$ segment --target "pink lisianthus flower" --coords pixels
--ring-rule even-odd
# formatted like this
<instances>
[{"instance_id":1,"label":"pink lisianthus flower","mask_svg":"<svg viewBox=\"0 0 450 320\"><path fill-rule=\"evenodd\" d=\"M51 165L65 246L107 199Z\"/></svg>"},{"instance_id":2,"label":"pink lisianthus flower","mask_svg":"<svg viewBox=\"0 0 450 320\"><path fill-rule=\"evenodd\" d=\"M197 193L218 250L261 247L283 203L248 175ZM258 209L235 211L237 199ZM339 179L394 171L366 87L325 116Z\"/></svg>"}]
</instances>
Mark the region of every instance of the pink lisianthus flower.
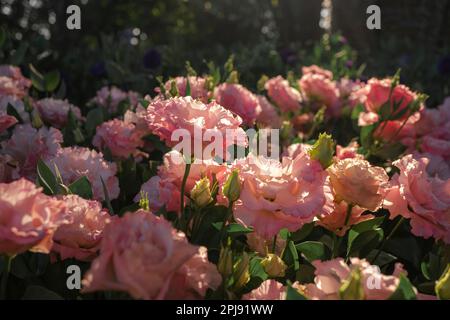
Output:
<instances>
[{"instance_id":1,"label":"pink lisianthus flower","mask_svg":"<svg viewBox=\"0 0 450 320\"><path fill-rule=\"evenodd\" d=\"M400 263L395 264L395 269L392 275L386 275L382 274L377 266L371 265L364 259L350 258L351 264L347 265L342 258L326 261L314 261L313 264L316 269L315 273L314 284L299 285L301 292L309 299L314 300L340 300L339 290L344 281L349 279L353 270L359 269L361 276L361 284L363 292L363 299L368 300L387 300L396 290L400 282L400 274L407 274Z\"/></svg>"},{"instance_id":2,"label":"pink lisianthus flower","mask_svg":"<svg viewBox=\"0 0 450 320\"><path fill-rule=\"evenodd\" d=\"M432 172L439 167L435 165L429 168L430 159L419 154L414 155L410 154L392 163L400 170L400 174L396 174L392 177L383 207L389 210L391 219L399 215L411 220L412 232L414 235L426 238L432 237L436 239L440 239L447 243L450 243L450 178L443 179L436 174L443 171Z\"/></svg>"},{"instance_id":3,"label":"pink lisianthus flower","mask_svg":"<svg viewBox=\"0 0 450 320\"><path fill-rule=\"evenodd\" d=\"M66 147L59 150L55 156L49 158L45 161L50 169L54 170L56 164L64 183L68 185L84 176L91 182L94 199L99 200L105 199L101 178L104 182L110 199L116 199L119 195L119 183L118 179L115 175L117 171L116 164L105 161L102 154L84 147Z\"/></svg>"},{"instance_id":4,"label":"pink lisianthus flower","mask_svg":"<svg viewBox=\"0 0 450 320\"><path fill-rule=\"evenodd\" d=\"M348 207L348 204L343 201L339 203L336 203L334 209L331 214L320 217L317 224L335 233L339 236L343 237L352 226L364 221L366 221L374 218L373 214L363 214L366 210L361 208L357 206L353 206L348 220L346 224L346 219Z\"/></svg>"},{"instance_id":5,"label":"pink lisianthus flower","mask_svg":"<svg viewBox=\"0 0 450 320\"><path fill-rule=\"evenodd\" d=\"M296 111L300 111L300 102L302 101L302 97L300 93L294 88L290 86L289 82L280 76L276 77L268 80L265 84L265 88L270 99L279 107L282 112Z\"/></svg>"},{"instance_id":6,"label":"pink lisianthus flower","mask_svg":"<svg viewBox=\"0 0 450 320\"><path fill-rule=\"evenodd\" d=\"M167 81L164 85L166 91L169 92L171 89L173 81L175 83L176 87L180 96L186 96L187 92L186 93L187 85L187 80L189 80L190 92L190 96L194 99L199 99L204 103L208 103L208 99L209 99L211 95L208 91L206 85L206 79L201 77L192 76L186 77L179 76L173 79ZM160 88L156 88L155 91L160 92Z\"/></svg>"},{"instance_id":7,"label":"pink lisianthus flower","mask_svg":"<svg viewBox=\"0 0 450 320\"><path fill-rule=\"evenodd\" d=\"M46 98L35 102L35 106L39 112L43 120L52 126L58 128L62 128L66 125L68 121L69 111L72 112L76 119L80 120L82 119L81 112L79 108L71 104L66 100L55 99L51 98Z\"/></svg>"},{"instance_id":8,"label":"pink lisianthus flower","mask_svg":"<svg viewBox=\"0 0 450 320\"><path fill-rule=\"evenodd\" d=\"M312 105L314 109L319 109L323 106L327 107L326 108L326 113L330 116L339 116L341 104L339 98L339 91L337 87L335 82L321 74L315 74L307 73L302 76L298 83L301 90L303 94L307 100Z\"/></svg>"},{"instance_id":9,"label":"pink lisianthus flower","mask_svg":"<svg viewBox=\"0 0 450 320\"><path fill-rule=\"evenodd\" d=\"M113 114L119 111L118 108L121 103L127 100L132 107L136 106L138 103L138 99L139 95L135 92L132 91L126 92L114 86L109 87L105 86L98 90L95 97L91 100L90 104L95 104L107 109L109 113Z\"/></svg>"},{"instance_id":10,"label":"pink lisianthus flower","mask_svg":"<svg viewBox=\"0 0 450 320\"><path fill-rule=\"evenodd\" d=\"M327 79L333 79L333 73L330 71L322 68L316 65L313 65L309 66L305 66L301 68L302 73L303 75L308 74L315 74L320 75Z\"/></svg>"},{"instance_id":11,"label":"pink lisianthus flower","mask_svg":"<svg viewBox=\"0 0 450 320\"><path fill-rule=\"evenodd\" d=\"M239 84L235 84L223 83L216 88L214 92L214 97L218 104L231 111L242 118L244 123L250 126L255 122L257 115L261 112L261 108L258 100L256 96L246 88Z\"/></svg>"},{"instance_id":12,"label":"pink lisianthus flower","mask_svg":"<svg viewBox=\"0 0 450 320\"><path fill-rule=\"evenodd\" d=\"M83 292L89 292L111 290L128 292L134 299L157 299L172 298L170 294L175 294L175 298L181 298L178 293L183 297L202 297L208 287L215 289L220 285L220 276L214 266L207 261L205 249L189 244L184 233L175 230L168 221L149 212L142 210L132 213L127 213L123 217L114 220L105 227L99 255L93 262L83 281Z\"/></svg>"},{"instance_id":13,"label":"pink lisianthus flower","mask_svg":"<svg viewBox=\"0 0 450 320\"><path fill-rule=\"evenodd\" d=\"M335 158L339 160L350 158L364 159L363 155L357 153L359 146L357 142L356 141L352 141L348 146L344 147L340 145L336 145L336 153Z\"/></svg>"},{"instance_id":14,"label":"pink lisianthus flower","mask_svg":"<svg viewBox=\"0 0 450 320\"><path fill-rule=\"evenodd\" d=\"M0 65L0 96L13 96L18 98L22 98L28 94L28 90L31 86L31 81L23 76L19 68L14 66L8 65Z\"/></svg>"},{"instance_id":15,"label":"pink lisianthus flower","mask_svg":"<svg viewBox=\"0 0 450 320\"><path fill-rule=\"evenodd\" d=\"M183 156L180 152L174 150L165 154L164 159L164 163L158 169L158 175L151 178L141 186L141 192L134 197L136 202L140 200L142 192L148 196L150 208L155 211L166 205L166 210L170 211L179 212L180 210L181 187L186 165ZM214 175L219 185L219 192L217 202L224 204L228 203L222 193L221 187L227 178L229 171L226 165L217 163L211 159L205 160L196 159L191 165L188 178L186 182L185 189L186 194L185 203L189 203L189 198L190 192L194 187L196 182L206 176L212 184Z\"/></svg>"},{"instance_id":16,"label":"pink lisianthus flower","mask_svg":"<svg viewBox=\"0 0 450 320\"><path fill-rule=\"evenodd\" d=\"M383 168L371 165L368 161L355 158L347 158L336 162L327 169L330 176L331 185L337 202L344 200L349 204L356 205L360 207L371 211L375 211L381 207L386 192L386 188L388 181L388 176Z\"/></svg>"},{"instance_id":17,"label":"pink lisianthus flower","mask_svg":"<svg viewBox=\"0 0 450 320\"><path fill-rule=\"evenodd\" d=\"M277 234L281 229L286 228L290 231L296 231L304 224L312 221L321 214L327 214L331 212L333 199L328 180L328 175L322 168L319 162L311 159L308 154L303 153L294 158L284 157L282 162L250 154L246 159L237 161L234 166L239 170L239 176L242 181L241 196L234 206L234 218L247 226L252 226L259 235L265 238L270 238Z\"/></svg>"},{"instance_id":18,"label":"pink lisianthus flower","mask_svg":"<svg viewBox=\"0 0 450 320\"><path fill-rule=\"evenodd\" d=\"M271 250L273 246L273 239L266 239L262 237L256 232L252 232L247 235L247 244L251 250L257 252L260 256L265 257ZM275 244L275 249L273 253L278 254L276 255L281 256L286 246L286 240L281 238L282 237L277 237Z\"/></svg>"},{"instance_id":19,"label":"pink lisianthus flower","mask_svg":"<svg viewBox=\"0 0 450 320\"><path fill-rule=\"evenodd\" d=\"M24 123L29 123L30 121L30 117L28 113L25 109L25 105L24 105L23 101L13 96L1 96L0 94L0 117L8 115L8 112L7 107L9 103L15 110L17 112Z\"/></svg>"},{"instance_id":20,"label":"pink lisianthus flower","mask_svg":"<svg viewBox=\"0 0 450 320\"><path fill-rule=\"evenodd\" d=\"M18 121L15 117L8 115L0 115L0 134L7 130L9 128L16 124Z\"/></svg>"},{"instance_id":21,"label":"pink lisianthus flower","mask_svg":"<svg viewBox=\"0 0 450 320\"><path fill-rule=\"evenodd\" d=\"M281 127L282 121L275 108L267 99L267 98L261 95L256 95L260 106L260 111L257 116L256 122L264 127L279 129Z\"/></svg>"},{"instance_id":22,"label":"pink lisianthus flower","mask_svg":"<svg viewBox=\"0 0 450 320\"><path fill-rule=\"evenodd\" d=\"M96 257L106 224L110 222L112 218L106 210L103 210L99 202L92 200L86 200L76 195L60 196L60 200L64 202L67 208L66 211L71 220L70 224L61 225L56 231L53 238L54 242L52 251L58 253L62 260L73 258L83 261L91 261Z\"/></svg>"},{"instance_id":23,"label":"pink lisianthus flower","mask_svg":"<svg viewBox=\"0 0 450 320\"><path fill-rule=\"evenodd\" d=\"M137 156L144 155L145 154L137 149L144 146L144 142L142 139L142 132L137 130L135 125L118 119L114 119L103 123L99 126L97 128L96 134L93 139L92 144L96 147L102 150L106 147L110 150L113 156L121 158L127 158L132 155L136 157Z\"/></svg>"},{"instance_id":24,"label":"pink lisianthus flower","mask_svg":"<svg viewBox=\"0 0 450 320\"><path fill-rule=\"evenodd\" d=\"M49 253L52 246L52 241L53 235L58 226L70 222L70 220L65 213L65 203L42 193L42 188L37 188L33 183L23 178L10 183L0 183L0 254L13 255L19 254L28 250L35 252Z\"/></svg>"},{"instance_id":25,"label":"pink lisianthus flower","mask_svg":"<svg viewBox=\"0 0 450 320\"><path fill-rule=\"evenodd\" d=\"M366 93L360 90L364 87L364 83L360 82L359 80L355 81L347 78L341 78L337 83L337 87L339 91L339 96L342 101L344 105L348 105L351 109L352 108L359 104L364 104L366 99Z\"/></svg>"},{"instance_id":26,"label":"pink lisianthus flower","mask_svg":"<svg viewBox=\"0 0 450 320\"><path fill-rule=\"evenodd\" d=\"M151 102L147 109L146 121L150 132L160 137L168 146L173 147L180 143L185 144L183 132L191 139L187 142L193 152L197 150L196 146L200 146L201 152L206 152L206 147L210 144L205 136L222 138L222 144L218 146L223 150L211 150L221 153L216 155L222 158L227 158L227 148L234 144L245 146L247 142L245 132L240 126L242 123L241 117L232 115L234 114L215 102L205 104L198 100L195 100L190 97L178 97L165 100L156 99ZM214 156L203 154L195 157L200 158ZM179 142L181 137L175 137L177 133L181 134L182 142Z\"/></svg>"},{"instance_id":27,"label":"pink lisianthus flower","mask_svg":"<svg viewBox=\"0 0 450 320\"><path fill-rule=\"evenodd\" d=\"M55 156L57 152L61 149L61 144L63 140L62 134L58 129L42 127L39 129L32 128L31 124L15 125L11 138L9 140L2 142L2 152L9 155L18 162L18 167L15 171L14 178L25 177L31 180L36 179L36 168L39 159L45 160Z\"/></svg>"},{"instance_id":28,"label":"pink lisianthus flower","mask_svg":"<svg viewBox=\"0 0 450 320\"><path fill-rule=\"evenodd\" d=\"M277 281L272 279L269 280L266 280L257 288L246 294L242 298L242 300L286 300L286 287Z\"/></svg>"}]
</instances>

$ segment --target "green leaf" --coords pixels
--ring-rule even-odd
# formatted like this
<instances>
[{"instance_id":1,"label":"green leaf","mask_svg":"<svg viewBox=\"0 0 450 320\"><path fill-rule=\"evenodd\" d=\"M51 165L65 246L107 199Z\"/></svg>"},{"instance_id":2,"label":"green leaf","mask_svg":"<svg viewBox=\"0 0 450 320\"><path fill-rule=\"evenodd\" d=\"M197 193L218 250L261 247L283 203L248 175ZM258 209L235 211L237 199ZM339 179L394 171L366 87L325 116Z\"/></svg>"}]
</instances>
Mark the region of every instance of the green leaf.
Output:
<instances>
[{"instance_id":1,"label":"green leaf","mask_svg":"<svg viewBox=\"0 0 450 320\"><path fill-rule=\"evenodd\" d=\"M191 96L191 88L190 84L189 77L186 77L186 85L185 96Z\"/></svg>"},{"instance_id":2,"label":"green leaf","mask_svg":"<svg viewBox=\"0 0 450 320\"><path fill-rule=\"evenodd\" d=\"M299 242L301 241L310 235L314 228L315 224L313 221L312 223L305 224L302 228L291 235L291 239L295 242Z\"/></svg>"},{"instance_id":3,"label":"green leaf","mask_svg":"<svg viewBox=\"0 0 450 320\"><path fill-rule=\"evenodd\" d=\"M22 64L26 53L29 47L29 46L28 42L22 40L18 48L10 58L10 64L13 65L20 65Z\"/></svg>"},{"instance_id":4,"label":"green leaf","mask_svg":"<svg viewBox=\"0 0 450 320\"><path fill-rule=\"evenodd\" d=\"M61 296L54 292L49 290L44 287L35 285L31 285L26 288L26 289L24 294L22 298L22 300L64 300Z\"/></svg>"},{"instance_id":5,"label":"green leaf","mask_svg":"<svg viewBox=\"0 0 450 320\"><path fill-rule=\"evenodd\" d=\"M404 274L400 275L400 281L398 286L394 293L389 297L389 300L416 300L416 294L413 286L409 280Z\"/></svg>"},{"instance_id":6,"label":"green leaf","mask_svg":"<svg viewBox=\"0 0 450 320\"><path fill-rule=\"evenodd\" d=\"M361 146L368 150L373 144L373 132L375 129L375 125L373 124L374 125L365 126L361 127L360 136L360 138Z\"/></svg>"},{"instance_id":7,"label":"green leaf","mask_svg":"<svg viewBox=\"0 0 450 320\"><path fill-rule=\"evenodd\" d=\"M296 245L296 249L305 257L305 259L311 262L315 260L325 260L329 257L330 253L328 247L326 247L323 243L314 241L307 241Z\"/></svg>"},{"instance_id":8,"label":"green leaf","mask_svg":"<svg viewBox=\"0 0 450 320\"><path fill-rule=\"evenodd\" d=\"M253 232L253 228L249 228L242 225L238 223L231 223L227 226L226 230L229 235L233 235L234 236L246 234L251 233Z\"/></svg>"},{"instance_id":9,"label":"green leaf","mask_svg":"<svg viewBox=\"0 0 450 320\"><path fill-rule=\"evenodd\" d=\"M0 49L3 46L6 41L7 36L6 32L4 28L0 27Z\"/></svg>"},{"instance_id":10,"label":"green leaf","mask_svg":"<svg viewBox=\"0 0 450 320\"><path fill-rule=\"evenodd\" d=\"M104 199L109 210L111 215L114 215L114 211L112 206L111 203L110 197L106 186L104 181L102 177L100 175L100 179L102 183L103 191L104 195Z\"/></svg>"},{"instance_id":11,"label":"green leaf","mask_svg":"<svg viewBox=\"0 0 450 320\"><path fill-rule=\"evenodd\" d=\"M96 127L104 122L104 116L103 111L101 107L99 107L89 111L86 117L86 122L85 126L88 136L92 136L95 134L96 128Z\"/></svg>"},{"instance_id":12,"label":"green leaf","mask_svg":"<svg viewBox=\"0 0 450 320\"><path fill-rule=\"evenodd\" d=\"M360 113L364 111L364 106L361 104L357 104L353 109L351 115L351 119L354 120L358 120L359 116Z\"/></svg>"},{"instance_id":13,"label":"green leaf","mask_svg":"<svg viewBox=\"0 0 450 320\"><path fill-rule=\"evenodd\" d=\"M45 92L45 82L44 75L37 70L32 64L29 65L30 71L31 71L30 76L32 83L33 87L37 89L38 91Z\"/></svg>"},{"instance_id":14,"label":"green leaf","mask_svg":"<svg viewBox=\"0 0 450 320\"><path fill-rule=\"evenodd\" d=\"M371 264L379 265L378 266L382 267L393 262L398 260L399 259L395 256L386 252L382 251L381 251L379 255L378 253L378 249L374 249L376 250L372 250L366 257L366 260L374 262ZM373 260L377 254L378 254L378 258L374 261Z\"/></svg>"},{"instance_id":15,"label":"green leaf","mask_svg":"<svg viewBox=\"0 0 450 320\"><path fill-rule=\"evenodd\" d=\"M55 195L59 193L59 188L56 177L55 176L50 168L40 159L39 158L37 165L38 184L43 187L44 191L45 194L50 195Z\"/></svg>"},{"instance_id":16,"label":"green leaf","mask_svg":"<svg viewBox=\"0 0 450 320\"><path fill-rule=\"evenodd\" d=\"M383 229L379 228L374 230L365 231L361 233L357 233L351 229L349 233L349 238L347 248L347 256L353 255L361 251L368 253L373 249L379 244L383 238Z\"/></svg>"},{"instance_id":17,"label":"green leaf","mask_svg":"<svg viewBox=\"0 0 450 320\"><path fill-rule=\"evenodd\" d=\"M74 194L78 195L83 198L86 199L92 199L93 196L92 187L90 182L85 175L72 183L68 186L69 190Z\"/></svg>"},{"instance_id":18,"label":"green leaf","mask_svg":"<svg viewBox=\"0 0 450 320\"><path fill-rule=\"evenodd\" d=\"M7 105L7 114L16 118L19 123L22 124L24 122L20 115L14 107L14 106L9 103Z\"/></svg>"},{"instance_id":19,"label":"green leaf","mask_svg":"<svg viewBox=\"0 0 450 320\"><path fill-rule=\"evenodd\" d=\"M304 296L297 290L290 285L287 286L286 296L286 300L309 300Z\"/></svg>"},{"instance_id":20,"label":"green leaf","mask_svg":"<svg viewBox=\"0 0 450 320\"><path fill-rule=\"evenodd\" d=\"M357 224L352 227L352 230L358 233L361 233L365 231L374 230L378 228L383 222L385 218L382 215L381 217L377 217L366 221L361 222Z\"/></svg>"},{"instance_id":21,"label":"green leaf","mask_svg":"<svg viewBox=\"0 0 450 320\"><path fill-rule=\"evenodd\" d=\"M288 267L288 269L292 269L293 271L297 271L299 268L299 258L297 250L293 241L288 241L288 243L286 249L284 253L283 259Z\"/></svg>"},{"instance_id":22,"label":"green leaf","mask_svg":"<svg viewBox=\"0 0 450 320\"><path fill-rule=\"evenodd\" d=\"M328 168L332 164L335 147L334 143L332 139L332 136L325 133L321 133L318 139L313 146L311 150L309 150L309 154L312 159L319 161L324 169Z\"/></svg>"},{"instance_id":23,"label":"green leaf","mask_svg":"<svg viewBox=\"0 0 450 320\"><path fill-rule=\"evenodd\" d=\"M364 290L362 284L361 270L359 268L352 271L348 280L344 280L339 290L339 295L342 300L364 300Z\"/></svg>"},{"instance_id":24,"label":"green leaf","mask_svg":"<svg viewBox=\"0 0 450 320\"><path fill-rule=\"evenodd\" d=\"M60 75L59 71L55 70L45 74L44 79L45 87L45 91L49 92L53 92L58 86L60 82Z\"/></svg>"}]
</instances>

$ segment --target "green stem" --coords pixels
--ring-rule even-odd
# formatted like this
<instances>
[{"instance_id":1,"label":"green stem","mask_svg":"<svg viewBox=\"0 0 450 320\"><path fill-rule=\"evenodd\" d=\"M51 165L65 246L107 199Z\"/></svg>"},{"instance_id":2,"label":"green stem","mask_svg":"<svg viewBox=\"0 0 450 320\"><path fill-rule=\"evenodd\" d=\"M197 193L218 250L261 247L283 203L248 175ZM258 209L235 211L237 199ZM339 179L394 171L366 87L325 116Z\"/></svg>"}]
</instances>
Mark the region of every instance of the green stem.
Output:
<instances>
[{"instance_id":1,"label":"green stem","mask_svg":"<svg viewBox=\"0 0 450 320\"><path fill-rule=\"evenodd\" d=\"M183 215L184 211L184 204L185 190L187 179L188 178L191 166L191 162L187 163L186 164L185 170L184 174L181 187L181 191L180 208L180 214Z\"/></svg>"},{"instance_id":2,"label":"green stem","mask_svg":"<svg viewBox=\"0 0 450 320\"><path fill-rule=\"evenodd\" d=\"M10 271L11 267L12 259L13 261L13 256L10 256L6 255L5 257L6 263L5 268L3 271L1 278L0 297L1 300L5 300L6 298L7 285Z\"/></svg>"},{"instance_id":3,"label":"green stem","mask_svg":"<svg viewBox=\"0 0 450 320\"><path fill-rule=\"evenodd\" d=\"M221 228L220 235L221 242L222 242L224 237L225 229L227 223L231 218L232 214L232 210L233 206L234 203L230 201L228 206L227 211L226 217Z\"/></svg>"},{"instance_id":4,"label":"green stem","mask_svg":"<svg viewBox=\"0 0 450 320\"><path fill-rule=\"evenodd\" d=\"M277 235L275 235L273 239L272 249L272 253L275 254L276 252L274 251L276 251Z\"/></svg>"},{"instance_id":5,"label":"green stem","mask_svg":"<svg viewBox=\"0 0 450 320\"><path fill-rule=\"evenodd\" d=\"M342 244L344 237L344 236L338 238L336 244L336 241L333 241L333 249L332 258L335 258L337 255L339 251L339 249ZM343 227L341 228L346 228L350 219L353 206L352 204L348 204L345 218ZM334 240L336 240L335 237L336 239L335 233L334 235Z\"/></svg>"},{"instance_id":6,"label":"green stem","mask_svg":"<svg viewBox=\"0 0 450 320\"><path fill-rule=\"evenodd\" d=\"M384 238L382 243L378 249L378 250L376 254L372 260L369 262L372 264L375 262L381 253L387 242L395 233L401 225L405 219L403 216L402 216L391 231L388 236Z\"/></svg>"}]
</instances>

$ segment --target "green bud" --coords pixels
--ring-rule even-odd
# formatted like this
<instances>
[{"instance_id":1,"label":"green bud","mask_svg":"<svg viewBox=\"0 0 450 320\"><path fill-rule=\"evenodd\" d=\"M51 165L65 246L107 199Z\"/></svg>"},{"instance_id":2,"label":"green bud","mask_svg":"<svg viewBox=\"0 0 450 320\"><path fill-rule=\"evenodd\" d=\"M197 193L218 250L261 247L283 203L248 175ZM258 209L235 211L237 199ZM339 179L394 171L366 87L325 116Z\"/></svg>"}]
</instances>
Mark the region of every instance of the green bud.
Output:
<instances>
[{"instance_id":1,"label":"green bud","mask_svg":"<svg viewBox=\"0 0 450 320\"><path fill-rule=\"evenodd\" d=\"M353 270L347 280L344 280L339 290L339 295L342 300L364 300L365 296L364 291L362 284L361 270L358 268Z\"/></svg>"},{"instance_id":2,"label":"green bud","mask_svg":"<svg viewBox=\"0 0 450 320\"><path fill-rule=\"evenodd\" d=\"M320 162L323 168L325 169L331 165L333 161L334 149L335 151L334 141L332 140L332 136L325 133L320 134L318 139L309 152L311 158L316 160Z\"/></svg>"},{"instance_id":3,"label":"green bud","mask_svg":"<svg viewBox=\"0 0 450 320\"><path fill-rule=\"evenodd\" d=\"M237 71L235 70L233 70L228 77L227 81L225 82L232 84L238 84L239 82L239 76Z\"/></svg>"},{"instance_id":4,"label":"green bud","mask_svg":"<svg viewBox=\"0 0 450 320\"><path fill-rule=\"evenodd\" d=\"M196 182L196 183L190 193L191 198L194 202L197 207L202 208L208 205L213 200L211 194L210 186L210 182L208 178L206 177L205 177Z\"/></svg>"},{"instance_id":5,"label":"green bud","mask_svg":"<svg viewBox=\"0 0 450 320\"><path fill-rule=\"evenodd\" d=\"M39 114L36 110L33 110L32 115L31 113L32 119L32 126L37 129L41 128L43 125L42 119L41 118Z\"/></svg>"},{"instance_id":6,"label":"green bud","mask_svg":"<svg viewBox=\"0 0 450 320\"><path fill-rule=\"evenodd\" d=\"M269 79L270 78L266 75L262 75L260 79L258 80L257 85L257 89L259 92L263 92L265 88L265 84Z\"/></svg>"},{"instance_id":7,"label":"green bud","mask_svg":"<svg viewBox=\"0 0 450 320\"><path fill-rule=\"evenodd\" d=\"M228 247L223 247L220 252L219 260L217 266L219 273L225 278L229 277L233 272L233 255L232 250Z\"/></svg>"},{"instance_id":8,"label":"green bud","mask_svg":"<svg viewBox=\"0 0 450 320\"><path fill-rule=\"evenodd\" d=\"M238 200L240 195L240 183L238 174L238 170L233 170L232 172L225 183L223 187L223 194L226 196L230 203L232 203Z\"/></svg>"},{"instance_id":9,"label":"green bud","mask_svg":"<svg viewBox=\"0 0 450 320\"><path fill-rule=\"evenodd\" d=\"M233 276L234 276L234 290L238 290L245 286L250 280L249 265L249 258L248 253L244 252L241 259L235 264Z\"/></svg>"},{"instance_id":10,"label":"green bud","mask_svg":"<svg viewBox=\"0 0 450 320\"><path fill-rule=\"evenodd\" d=\"M437 295L439 299L444 300L450 300L450 264L448 264L445 271L444 272L440 278L436 283L435 290Z\"/></svg>"},{"instance_id":11,"label":"green bud","mask_svg":"<svg viewBox=\"0 0 450 320\"><path fill-rule=\"evenodd\" d=\"M197 76L197 73L193 67L191 66L190 61L186 61L186 69L188 78L190 76Z\"/></svg>"},{"instance_id":12,"label":"green bud","mask_svg":"<svg viewBox=\"0 0 450 320\"><path fill-rule=\"evenodd\" d=\"M170 92L169 92L172 97L176 97L179 96L179 93L175 80L173 80L172 79L171 84Z\"/></svg>"},{"instance_id":13,"label":"green bud","mask_svg":"<svg viewBox=\"0 0 450 320\"><path fill-rule=\"evenodd\" d=\"M149 211L149 204L148 193L143 191L141 191L140 194L139 207L143 209L144 210Z\"/></svg>"},{"instance_id":14,"label":"green bud","mask_svg":"<svg viewBox=\"0 0 450 320\"><path fill-rule=\"evenodd\" d=\"M269 254L260 262L263 267L266 273L271 277L284 277L287 267L283 260L278 256L275 254Z\"/></svg>"}]
</instances>

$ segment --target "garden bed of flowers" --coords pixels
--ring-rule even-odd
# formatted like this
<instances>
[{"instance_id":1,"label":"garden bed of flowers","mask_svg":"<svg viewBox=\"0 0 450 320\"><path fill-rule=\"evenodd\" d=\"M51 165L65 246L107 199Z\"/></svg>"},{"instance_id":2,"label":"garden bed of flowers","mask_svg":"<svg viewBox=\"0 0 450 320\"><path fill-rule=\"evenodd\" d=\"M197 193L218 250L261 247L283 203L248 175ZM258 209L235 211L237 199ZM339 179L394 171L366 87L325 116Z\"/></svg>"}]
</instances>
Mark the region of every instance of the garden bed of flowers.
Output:
<instances>
[{"instance_id":1,"label":"garden bed of flowers","mask_svg":"<svg viewBox=\"0 0 450 320\"><path fill-rule=\"evenodd\" d=\"M199 74L188 64L184 75L160 80L160 86L142 94L107 85L81 107L62 98L58 72L41 73L31 65L24 70L12 65L0 65L0 263L2 299L62 298L67 299L380 299L450 299L450 97L434 110L427 107L426 96L401 84L399 74L382 79L372 78L366 81L334 76L332 72L313 65L274 77L261 76L255 93L239 83L239 74L230 58L223 67L209 64L209 73ZM258 137L268 132L271 143L265 153L258 147L251 149L252 139L244 133L250 129ZM185 139L182 151L173 136L181 131ZM81 287L68 270L80 270ZM203 154L213 140L217 148L207 156ZM231 142L227 136L231 132L239 137Z\"/></svg>"}]
</instances>

